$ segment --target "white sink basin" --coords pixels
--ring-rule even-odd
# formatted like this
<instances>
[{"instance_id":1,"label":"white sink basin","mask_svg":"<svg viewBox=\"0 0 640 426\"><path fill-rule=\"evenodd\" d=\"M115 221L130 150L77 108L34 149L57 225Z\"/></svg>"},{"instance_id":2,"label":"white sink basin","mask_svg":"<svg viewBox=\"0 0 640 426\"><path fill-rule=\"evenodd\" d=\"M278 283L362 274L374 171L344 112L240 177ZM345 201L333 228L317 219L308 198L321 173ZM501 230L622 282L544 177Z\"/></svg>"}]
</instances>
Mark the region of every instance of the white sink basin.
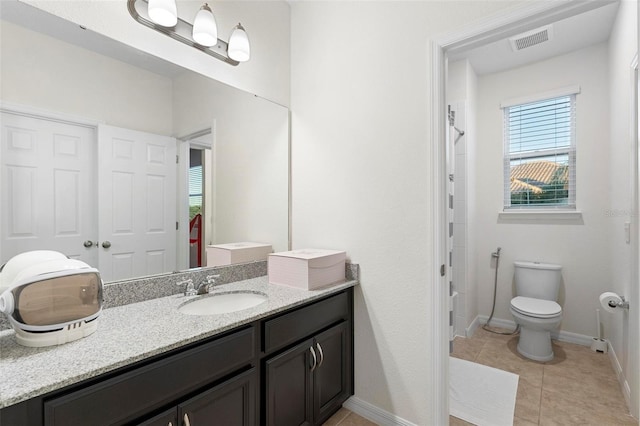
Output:
<instances>
[{"instance_id":1,"label":"white sink basin","mask_svg":"<svg viewBox=\"0 0 640 426\"><path fill-rule=\"evenodd\" d=\"M268 297L264 294L251 292L235 292L233 293L223 293L207 296L194 300L189 301L184 303L178 307L178 311L184 314L191 315L213 315L234 312L254 307L267 301Z\"/></svg>"}]
</instances>

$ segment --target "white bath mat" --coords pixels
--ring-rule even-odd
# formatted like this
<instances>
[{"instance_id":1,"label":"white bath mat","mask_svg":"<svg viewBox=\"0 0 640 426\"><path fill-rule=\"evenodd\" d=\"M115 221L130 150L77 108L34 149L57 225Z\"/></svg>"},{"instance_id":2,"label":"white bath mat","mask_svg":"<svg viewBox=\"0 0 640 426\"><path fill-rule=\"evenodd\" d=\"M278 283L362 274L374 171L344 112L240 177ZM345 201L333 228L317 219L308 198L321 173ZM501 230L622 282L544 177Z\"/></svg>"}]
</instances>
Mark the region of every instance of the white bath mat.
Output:
<instances>
[{"instance_id":1,"label":"white bath mat","mask_svg":"<svg viewBox=\"0 0 640 426\"><path fill-rule=\"evenodd\" d=\"M450 414L456 417L479 426L492 426L513 425L513 420L519 375L457 358L450 357Z\"/></svg>"}]
</instances>

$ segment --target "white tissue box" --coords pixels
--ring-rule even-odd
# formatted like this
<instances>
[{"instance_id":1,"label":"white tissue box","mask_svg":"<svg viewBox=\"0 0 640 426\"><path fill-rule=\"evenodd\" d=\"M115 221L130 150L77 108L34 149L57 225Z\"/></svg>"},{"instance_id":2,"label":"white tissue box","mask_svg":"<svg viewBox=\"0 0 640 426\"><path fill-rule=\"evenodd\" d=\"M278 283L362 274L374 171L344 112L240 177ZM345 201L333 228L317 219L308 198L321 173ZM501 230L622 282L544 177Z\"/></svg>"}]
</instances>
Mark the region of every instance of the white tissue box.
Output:
<instances>
[{"instance_id":1,"label":"white tissue box","mask_svg":"<svg viewBox=\"0 0 640 426\"><path fill-rule=\"evenodd\" d=\"M283 285L310 290L336 283L345 281L345 272L346 252L342 251L314 249L304 249L285 252L273 253L268 256L268 275L269 283Z\"/></svg>"},{"instance_id":2,"label":"white tissue box","mask_svg":"<svg viewBox=\"0 0 640 426\"><path fill-rule=\"evenodd\" d=\"M209 245L206 247L207 261L206 266L218 266L267 260L268 256L273 250L270 244L250 242L238 242L225 244Z\"/></svg>"}]
</instances>

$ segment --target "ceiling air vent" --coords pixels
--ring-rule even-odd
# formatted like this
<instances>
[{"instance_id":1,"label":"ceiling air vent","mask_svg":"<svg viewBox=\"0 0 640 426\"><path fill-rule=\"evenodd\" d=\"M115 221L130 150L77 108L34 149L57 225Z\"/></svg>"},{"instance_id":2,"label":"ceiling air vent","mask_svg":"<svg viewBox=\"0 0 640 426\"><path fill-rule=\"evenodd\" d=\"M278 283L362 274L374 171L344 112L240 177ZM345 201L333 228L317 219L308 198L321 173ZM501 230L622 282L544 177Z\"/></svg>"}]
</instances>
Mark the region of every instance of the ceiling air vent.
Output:
<instances>
[{"instance_id":1,"label":"ceiling air vent","mask_svg":"<svg viewBox=\"0 0 640 426\"><path fill-rule=\"evenodd\" d=\"M544 27L529 31L509 38L509 41L513 50L518 51L539 44L552 40L553 36L552 26L550 25Z\"/></svg>"}]
</instances>

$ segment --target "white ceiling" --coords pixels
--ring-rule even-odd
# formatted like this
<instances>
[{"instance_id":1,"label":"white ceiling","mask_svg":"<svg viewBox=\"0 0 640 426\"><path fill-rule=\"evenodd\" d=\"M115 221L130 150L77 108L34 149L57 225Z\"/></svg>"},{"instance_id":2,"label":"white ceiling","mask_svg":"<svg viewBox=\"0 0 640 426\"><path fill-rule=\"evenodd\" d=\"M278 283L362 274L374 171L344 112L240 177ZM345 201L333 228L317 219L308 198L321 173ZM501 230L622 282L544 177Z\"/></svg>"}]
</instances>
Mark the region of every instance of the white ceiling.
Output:
<instances>
[{"instance_id":1,"label":"white ceiling","mask_svg":"<svg viewBox=\"0 0 640 426\"><path fill-rule=\"evenodd\" d=\"M619 3L615 2L553 23L553 40L515 52L513 51L507 38L481 46L469 51L449 54L449 61L468 59L478 75L492 73L524 65L562 54L608 40L615 18ZM174 77L185 71L180 66L168 62L82 28L77 25L15 0L0 0L0 17L3 19L119 60L168 77Z\"/></svg>"},{"instance_id":2,"label":"white ceiling","mask_svg":"<svg viewBox=\"0 0 640 426\"><path fill-rule=\"evenodd\" d=\"M450 54L448 60L453 61L467 58L478 75L489 74L521 66L580 49L588 46L607 41L614 23L619 3L615 2L553 23L553 38L549 41L545 42L517 51L512 50L510 43L507 38L481 46L466 52Z\"/></svg>"}]
</instances>

